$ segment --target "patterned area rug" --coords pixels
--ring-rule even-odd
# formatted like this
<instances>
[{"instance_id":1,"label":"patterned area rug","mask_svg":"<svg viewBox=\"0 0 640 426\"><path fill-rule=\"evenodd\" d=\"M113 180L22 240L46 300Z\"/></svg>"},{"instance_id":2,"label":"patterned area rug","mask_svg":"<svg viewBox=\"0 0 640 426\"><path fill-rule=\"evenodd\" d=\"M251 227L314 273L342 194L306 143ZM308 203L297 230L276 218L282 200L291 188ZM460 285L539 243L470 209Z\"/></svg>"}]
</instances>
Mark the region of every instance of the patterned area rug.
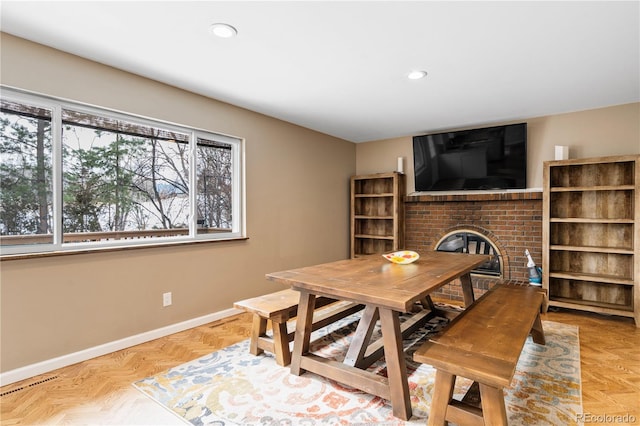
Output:
<instances>
[{"instance_id":1,"label":"patterned area rug","mask_svg":"<svg viewBox=\"0 0 640 426\"><path fill-rule=\"evenodd\" d=\"M413 362L412 356L427 334L436 331L446 323L445 319L435 318L404 341L413 414L409 421L401 421L392 415L390 404L385 400L307 372L300 376L291 375L288 367L278 366L271 354L254 356L249 353L247 340L135 383L133 385L190 424L199 425L416 425L426 425L436 371L430 366ZM547 342L545 346L536 345L529 337L519 361L514 379L504 395L510 425L576 425L576 415L582 412L578 327L553 322L543 321ZM359 317L355 314L312 334L311 351L341 361ZM471 384L468 380L458 378L456 385L456 397L460 398ZM368 368L380 375L385 375L384 359Z\"/></svg>"}]
</instances>

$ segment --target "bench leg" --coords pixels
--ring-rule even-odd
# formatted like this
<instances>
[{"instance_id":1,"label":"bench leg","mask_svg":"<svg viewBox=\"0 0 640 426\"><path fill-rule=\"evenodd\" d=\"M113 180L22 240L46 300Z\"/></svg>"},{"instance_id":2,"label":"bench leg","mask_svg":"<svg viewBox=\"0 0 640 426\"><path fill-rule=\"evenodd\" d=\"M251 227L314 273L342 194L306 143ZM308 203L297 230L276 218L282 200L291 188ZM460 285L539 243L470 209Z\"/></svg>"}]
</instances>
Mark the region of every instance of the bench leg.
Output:
<instances>
[{"instance_id":1,"label":"bench leg","mask_svg":"<svg viewBox=\"0 0 640 426\"><path fill-rule=\"evenodd\" d=\"M250 353L254 355L259 355L263 353L263 349L259 348L259 342L260 338L266 334L267 320L266 318L262 318L259 314L254 314L253 316L251 336L250 343Z\"/></svg>"},{"instance_id":2,"label":"bench leg","mask_svg":"<svg viewBox=\"0 0 640 426\"><path fill-rule=\"evenodd\" d=\"M315 304L315 295L301 289L300 297L294 342L294 347L290 366L291 374L299 376L305 372L301 367L302 356L308 352L309 350Z\"/></svg>"},{"instance_id":3,"label":"bench leg","mask_svg":"<svg viewBox=\"0 0 640 426\"><path fill-rule=\"evenodd\" d=\"M486 425L507 426L507 420L503 389L489 386L480 383L480 389L483 418Z\"/></svg>"},{"instance_id":4,"label":"bench leg","mask_svg":"<svg viewBox=\"0 0 640 426\"><path fill-rule=\"evenodd\" d=\"M437 370L436 375L432 400L428 421L428 426L444 426L447 424L446 417L446 413L449 403L453 396L456 376L442 370Z\"/></svg>"},{"instance_id":5,"label":"bench leg","mask_svg":"<svg viewBox=\"0 0 640 426\"><path fill-rule=\"evenodd\" d=\"M272 322L274 345L274 349L277 365L286 366L291 363L291 353L289 345L289 341L287 327L288 316L285 316L277 318L272 318Z\"/></svg>"}]
</instances>

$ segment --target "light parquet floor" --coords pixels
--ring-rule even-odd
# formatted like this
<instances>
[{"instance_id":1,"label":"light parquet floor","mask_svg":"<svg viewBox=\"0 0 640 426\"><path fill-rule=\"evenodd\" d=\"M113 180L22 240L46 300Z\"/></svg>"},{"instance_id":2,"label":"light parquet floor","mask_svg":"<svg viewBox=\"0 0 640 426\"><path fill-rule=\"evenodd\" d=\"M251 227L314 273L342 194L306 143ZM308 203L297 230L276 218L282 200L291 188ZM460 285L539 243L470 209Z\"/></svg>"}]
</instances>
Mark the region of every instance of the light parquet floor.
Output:
<instances>
[{"instance_id":1,"label":"light parquet floor","mask_svg":"<svg viewBox=\"0 0 640 426\"><path fill-rule=\"evenodd\" d=\"M0 388L0 425L8 425L179 425L184 423L158 405L133 387L133 382L205 355L215 350L238 342L250 337L251 315L243 314L158 339L57 370L47 374ZM29 385L46 379L51 379L35 386Z\"/></svg>"},{"instance_id":2,"label":"light parquet floor","mask_svg":"<svg viewBox=\"0 0 640 426\"><path fill-rule=\"evenodd\" d=\"M54 371L48 374L0 388L0 425L160 425L183 424L175 417L132 387L133 382L245 339L250 335L251 318L246 313L192 329ZM566 310L556 310L544 314L543 319L580 326L583 403L586 424L640 424L640 331L629 318L612 317ZM620 422L625 416L630 422Z\"/></svg>"}]
</instances>

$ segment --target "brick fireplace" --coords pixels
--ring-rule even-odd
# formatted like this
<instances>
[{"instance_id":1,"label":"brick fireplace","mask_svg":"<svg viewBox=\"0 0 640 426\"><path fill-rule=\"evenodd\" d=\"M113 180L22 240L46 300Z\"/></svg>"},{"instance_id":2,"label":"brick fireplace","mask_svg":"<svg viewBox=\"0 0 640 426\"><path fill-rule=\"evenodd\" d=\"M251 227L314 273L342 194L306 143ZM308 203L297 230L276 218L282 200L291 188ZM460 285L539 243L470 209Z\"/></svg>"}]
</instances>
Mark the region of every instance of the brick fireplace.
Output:
<instances>
[{"instance_id":1,"label":"brick fireplace","mask_svg":"<svg viewBox=\"0 0 640 426\"><path fill-rule=\"evenodd\" d=\"M527 248L538 265L542 264L542 192L523 192L415 195L405 197L405 245L406 249L422 252L434 250L442 237L454 230L466 230L482 235L495 245L502 257L502 279L528 281L527 261L524 252ZM459 281L455 281L438 291L435 296L456 300L462 300L462 293ZM497 278L472 275L476 297L483 293L495 282Z\"/></svg>"}]
</instances>

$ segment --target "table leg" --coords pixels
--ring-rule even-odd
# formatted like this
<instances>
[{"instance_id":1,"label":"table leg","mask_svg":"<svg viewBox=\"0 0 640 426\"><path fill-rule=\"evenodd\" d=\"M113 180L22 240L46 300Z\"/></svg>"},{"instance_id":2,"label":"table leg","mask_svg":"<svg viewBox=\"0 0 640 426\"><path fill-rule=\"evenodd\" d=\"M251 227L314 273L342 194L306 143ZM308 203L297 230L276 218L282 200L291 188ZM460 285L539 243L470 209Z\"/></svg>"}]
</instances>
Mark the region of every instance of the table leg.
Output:
<instances>
[{"instance_id":1,"label":"table leg","mask_svg":"<svg viewBox=\"0 0 640 426\"><path fill-rule=\"evenodd\" d=\"M288 336L287 323L289 316L288 312L271 319L274 345L274 351L277 363L282 366L286 366L290 364L291 360L291 355Z\"/></svg>"},{"instance_id":2,"label":"table leg","mask_svg":"<svg viewBox=\"0 0 640 426\"><path fill-rule=\"evenodd\" d=\"M470 273L466 273L460 277L461 285L463 293L463 296L465 307L469 307L475 300L475 296L474 296L472 283Z\"/></svg>"},{"instance_id":3,"label":"table leg","mask_svg":"<svg viewBox=\"0 0 640 426\"><path fill-rule=\"evenodd\" d=\"M293 350L290 369L292 374L297 375L304 373L304 370L301 369L301 359L303 355L309 351L310 339L312 330L312 326L315 303L315 295L301 289L298 308Z\"/></svg>"},{"instance_id":4,"label":"table leg","mask_svg":"<svg viewBox=\"0 0 640 426\"><path fill-rule=\"evenodd\" d=\"M381 328L384 345L384 354L387 368L387 372L393 413L394 416L404 420L408 420L412 416L412 412L406 367L403 349L402 336L398 312L389 309L379 308L381 323Z\"/></svg>"},{"instance_id":5,"label":"table leg","mask_svg":"<svg viewBox=\"0 0 640 426\"><path fill-rule=\"evenodd\" d=\"M362 364L361 363L364 358L367 349L374 329L379 316L378 308L371 305L367 305L360 319L347 353L343 362L347 365L362 368Z\"/></svg>"},{"instance_id":6,"label":"table leg","mask_svg":"<svg viewBox=\"0 0 640 426\"><path fill-rule=\"evenodd\" d=\"M533 341L538 344L545 345L546 343L544 331L542 325L539 312L536 318L532 327L531 333L533 338Z\"/></svg>"}]
</instances>

